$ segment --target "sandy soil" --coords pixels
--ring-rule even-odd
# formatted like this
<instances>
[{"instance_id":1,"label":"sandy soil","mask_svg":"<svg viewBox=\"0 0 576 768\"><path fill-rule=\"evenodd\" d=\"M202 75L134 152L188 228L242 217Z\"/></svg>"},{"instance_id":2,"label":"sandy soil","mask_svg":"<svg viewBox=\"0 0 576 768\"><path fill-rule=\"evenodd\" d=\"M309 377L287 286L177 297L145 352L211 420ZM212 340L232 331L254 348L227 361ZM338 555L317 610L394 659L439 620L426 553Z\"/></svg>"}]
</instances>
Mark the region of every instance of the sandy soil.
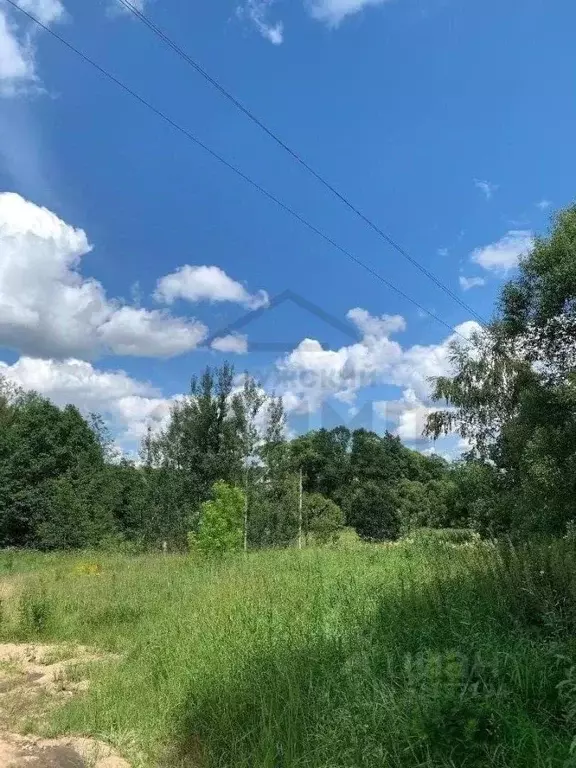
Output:
<instances>
[{"instance_id":1,"label":"sandy soil","mask_svg":"<svg viewBox=\"0 0 576 768\"><path fill-rule=\"evenodd\" d=\"M42 739L34 737L25 737L14 734L0 732L0 767L5 768L130 768L129 764L117 755L106 745L91 739L76 738Z\"/></svg>"},{"instance_id":2,"label":"sandy soil","mask_svg":"<svg viewBox=\"0 0 576 768\"><path fill-rule=\"evenodd\" d=\"M43 715L64 698L87 689L88 681L82 678L82 664L110 659L114 657L98 655L89 649L79 646L69 646L7 643L0 645L0 768L130 768L129 764L113 752L110 747L93 739L70 737L55 739L44 739L33 736L24 736L17 734L32 717L41 720Z\"/></svg>"}]
</instances>

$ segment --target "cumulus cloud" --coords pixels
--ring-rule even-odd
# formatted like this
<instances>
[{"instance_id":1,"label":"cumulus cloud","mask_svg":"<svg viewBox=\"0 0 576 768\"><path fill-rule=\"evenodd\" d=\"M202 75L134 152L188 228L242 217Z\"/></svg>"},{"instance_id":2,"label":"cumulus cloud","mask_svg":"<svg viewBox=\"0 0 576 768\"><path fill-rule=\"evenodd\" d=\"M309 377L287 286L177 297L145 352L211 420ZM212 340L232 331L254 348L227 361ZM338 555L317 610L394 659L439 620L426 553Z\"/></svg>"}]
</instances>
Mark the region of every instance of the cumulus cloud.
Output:
<instances>
[{"instance_id":1,"label":"cumulus cloud","mask_svg":"<svg viewBox=\"0 0 576 768\"><path fill-rule=\"evenodd\" d=\"M435 412L437 408L418 403L418 404L409 405L400 413L396 433L404 442L411 442L421 440L428 416Z\"/></svg>"},{"instance_id":2,"label":"cumulus cloud","mask_svg":"<svg viewBox=\"0 0 576 768\"><path fill-rule=\"evenodd\" d=\"M150 424L154 431L161 428L167 421L172 403L178 398L166 398L148 383L139 381L122 371L107 371L95 369L90 363L75 359L70 359L63 361L21 357L15 364L9 365L0 361L0 374L26 390L33 390L49 398L58 405L74 404L85 413L93 411L101 413L107 418L119 442L125 449L134 450Z\"/></svg>"},{"instance_id":3,"label":"cumulus cloud","mask_svg":"<svg viewBox=\"0 0 576 768\"><path fill-rule=\"evenodd\" d=\"M497 242L475 249L470 256L470 260L487 270L501 275L505 275L517 266L521 256L530 250L534 245L534 238L533 233L527 230L511 230Z\"/></svg>"},{"instance_id":4,"label":"cumulus cloud","mask_svg":"<svg viewBox=\"0 0 576 768\"><path fill-rule=\"evenodd\" d=\"M460 276L459 279L460 287L465 291L470 290L471 288L483 286L485 285L485 279L481 277L472 277Z\"/></svg>"},{"instance_id":5,"label":"cumulus cloud","mask_svg":"<svg viewBox=\"0 0 576 768\"><path fill-rule=\"evenodd\" d=\"M376 401L373 405L375 411L389 426L388 428L395 432L404 442L413 443L425 439L429 442L434 442L422 437L428 416L436 411L437 407L422 402L411 388L407 388L400 399L394 400Z\"/></svg>"},{"instance_id":6,"label":"cumulus cloud","mask_svg":"<svg viewBox=\"0 0 576 768\"><path fill-rule=\"evenodd\" d=\"M266 390L282 394L287 413L313 413L333 398L348 404L350 414L357 413L356 396L363 387L374 385L389 385L400 388L402 395L398 398L374 403L374 409L406 441L419 441L427 415L434 409L430 401L430 377L451 373L449 343L458 338L455 332L437 344L402 346L388 336L405 327L398 316L375 317L357 308L348 315L364 334L360 341L334 350L325 350L315 339L305 339L288 355L277 362L275 375L265 382ZM11 366L0 362L0 373L26 389L35 389L59 404L74 403L84 411L96 410L107 417L124 448L133 450L150 423L156 430L166 423L171 405L182 396L167 397L148 383L136 380L122 371L99 370L88 362L76 359L41 359L25 356ZM481 327L470 320L457 327L454 331L467 338ZM232 348L236 342L228 338L225 351L240 351ZM242 385L241 375L236 382L236 392Z\"/></svg>"},{"instance_id":7,"label":"cumulus cloud","mask_svg":"<svg viewBox=\"0 0 576 768\"><path fill-rule=\"evenodd\" d=\"M499 189L499 185L490 182L485 180L474 179L474 183L475 187L481 191L487 200L491 200L494 193Z\"/></svg>"},{"instance_id":8,"label":"cumulus cloud","mask_svg":"<svg viewBox=\"0 0 576 768\"><path fill-rule=\"evenodd\" d=\"M65 13L63 5L59 0L18 0L18 4L21 8L34 16L44 24L48 25L62 19Z\"/></svg>"},{"instance_id":9,"label":"cumulus cloud","mask_svg":"<svg viewBox=\"0 0 576 768\"><path fill-rule=\"evenodd\" d=\"M241 334L234 333L214 339L211 344L212 349L225 353L245 354L248 350L248 343L247 336Z\"/></svg>"},{"instance_id":10,"label":"cumulus cloud","mask_svg":"<svg viewBox=\"0 0 576 768\"><path fill-rule=\"evenodd\" d=\"M324 22L333 27L337 26L346 17L357 13L369 6L380 5L390 0L305 0L305 4L313 18Z\"/></svg>"},{"instance_id":11,"label":"cumulus cloud","mask_svg":"<svg viewBox=\"0 0 576 768\"><path fill-rule=\"evenodd\" d=\"M246 1L237 7L236 12L239 18L246 18L252 23L263 37L274 45L281 45L283 42L283 24L281 21L273 23L269 21L269 13L274 0L244 0Z\"/></svg>"},{"instance_id":12,"label":"cumulus cloud","mask_svg":"<svg viewBox=\"0 0 576 768\"><path fill-rule=\"evenodd\" d=\"M266 292L262 290L258 291L254 294L250 294L242 284L232 279L220 268L216 266L198 266L184 265L174 272L167 275L158 280L155 293L155 299L159 302L171 304L178 299L182 299L192 302L206 301L214 303L219 302L230 302L239 304L249 309L255 309L269 305L269 298Z\"/></svg>"},{"instance_id":13,"label":"cumulus cloud","mask_svg":"<svg viewBox=\"0 0 576 768\"><path fill-rule=\"evenodd\" d=\"M363 335L359 342L333 350L326 350L314 339L305 339L288 355L277 363L277 380L273 381L274 390L283 395L285 408L288 413L311 414L322 408L331 408L330 398L349 404L348 415L359 413L356 398L362 388L373 385L398 387L402 393L398 398L363 403L362 412L369 408L371 416L376 415L386 423L386 428L400 436L402 440L420 447L433 445L433 440L422 436L427 417L438 408L430 400L431 378L451 374L450 344L462 336L466 339L482 329L476 322L468 321L456 327L455 332L436 344L403 346L389 338L390 333L403 329L405 324L398 319L393 323L387 323L384 318L374 318L363 310L353 310L348 316L356 322ZM455 436L442 438L444 447L455 450Z\"/></svg>"},{"instance_id":14,"label":"cumulus cloud","mask_svg":"<svg viewBox=\"0 0 576 768\"><path fill-rule=\"evenodd\" d=\"M428 398L430 390L429 378L449 373L450 367L449 343L460 337L454 333L438 344L428 345L415 345L404 348L395 340L390 339L390 334L406 327L403 319L396 316L371 317L365 310L354 309L347 316L356 324L363 335L360 341L334 350L324 349L318 340L306 338L289 354L277 362L277 375L278 381L274 383L275 389L286 397L292 411L301 412L313 412L326 400L333 397L343 402L352 403L362 387L378 384L394 385L412 391L416 399L423 400ZM469 321L457 327L455 331L466 338L479 328L477 323Z\"/></svg>"},{"instance_id":15,"label":"cumulus cloud","mask_svg":"<svg viewBox=\"0 0 576 768\"><path fill-rule=\"evenodd\" d=\"M20 18L5 5L0 3L0 96L10 97L33 90L37 90L41 87L36 68L35 44L37 35L41 32L40 28L24 16ZM65 11L60 0L19 0L20 7L34 16L42 23L48 26L63 19Z\"/></svg>"},{"instance_id":16,"label":"cumulus cloud","mask_svg":"<svg viewBox=\"0 0 576 768\"><path fill-rule=\"evenodd\" d=\"M536 203L536 207L537 207L542 211L548 210L551 206L552 204L551 200L543 199Z\"/></svg>"},{"instance_id":17,"label":"cumulus cloud","mask_svg":"<svg viewBox=\"0 0 576 768\"><path fill-rule=\"evenodd\" d=\"M406 321L401 315L384 315L377 317L371 315L365 310L361 308L353 308L347 314L347 316L365 336L374 336L379 337L389 335L393 333L405 330L406 326Z\"/></svg>"},{"instance_id":18,"label":"cumulus cloud","mask_svg":"<svg viewBox=\"0 0 576 768\"><path fill-rule=\"evenodd\" d=\"M163 357L169 357L180 354L195 348L202 342L206 335L207 329L202 323L173 317L167 312L124 306L119 306L113 310L108 318L98 329L99 337L107 348L120 355Z\"/></svg>"},{"instance_id":19,"label":"cumulus cloud","mask_svg":"<svg viewBox=\"0 0 576 768\"><path fill-rule=\"evenodd\" d=\"M173 317L166 312L131 307L107 298L104 288L97 280L83 277L79 270L81 258L92 250L85 232L68 225L53 213L13 193L1 193L0 198L0 345L34 357L90 357L106 353L152 356L170 356L194 349L207 334L206 326L194 320Z\"/></svg>"}]
</instances>

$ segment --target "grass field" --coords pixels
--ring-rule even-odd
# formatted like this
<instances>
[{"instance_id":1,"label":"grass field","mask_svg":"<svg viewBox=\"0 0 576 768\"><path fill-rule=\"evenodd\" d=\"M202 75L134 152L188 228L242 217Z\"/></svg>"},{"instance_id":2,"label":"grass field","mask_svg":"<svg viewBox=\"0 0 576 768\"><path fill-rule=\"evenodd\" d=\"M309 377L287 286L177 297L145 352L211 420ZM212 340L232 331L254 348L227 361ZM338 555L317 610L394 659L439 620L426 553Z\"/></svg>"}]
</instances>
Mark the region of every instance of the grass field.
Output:
<instances>
[{"instance_id":1,"label":"grass field","mask_svg":"<svg viewBox=\"0 0 576 768\"><path fill-rule=\"evenodd\" d=\"M538 768L576 765L570 750L576 726L576 555L573 543L562 542L520 549L475 547L364 546L356 549L264 552L217 562L201 562L185 556L137 556L0 554L0 581L5 585L0 627L1 641L79 643L120 655L117 661L91 667L89 691L58 706L44 727L48 733L90 734L113 744L136 766L198 766L202 768L412 768L428 766L505 766Z\"/></svg>"}]
</instances>

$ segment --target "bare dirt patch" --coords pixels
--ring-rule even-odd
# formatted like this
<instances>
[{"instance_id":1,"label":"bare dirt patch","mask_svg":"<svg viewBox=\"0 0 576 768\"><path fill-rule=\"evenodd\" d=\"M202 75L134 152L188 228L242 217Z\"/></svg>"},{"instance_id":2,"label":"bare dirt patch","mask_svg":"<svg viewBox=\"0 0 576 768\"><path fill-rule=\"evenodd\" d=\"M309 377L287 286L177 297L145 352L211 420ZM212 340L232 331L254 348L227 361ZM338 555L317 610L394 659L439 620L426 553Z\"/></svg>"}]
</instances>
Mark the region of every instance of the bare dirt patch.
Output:
<instances>
[{"instance_id":1,"label":"bare dirt patch","mask_svg":"<svg viewBox=\"0 0 576 768\"><path fill-rule=\"evenodd\" d=\"M25 737L14 734L0 734L0 765L4 768L130 768L129 764L117 755L106 745L93 739L75 738L43 739L32 737Z\"/></svg>"},{"instance_id":2,"label":"bare dirt patch","mask_svg":"<svg viewBox=\"0 0 576 768\"><path fill-rule=\"evenodd\" d=\"M116 659L111 655L101 655L83 646L72 646L6 643L0 645L0 767L8 768L130 768L129 764L117 755L110 747L93 739L72 737L45 739L33 736L22 736L16 732L30 729L30 724L40 726L47 714L65 698L79 693L88 687L88 680L83 677L87 664Z\"/></svg>"},{"instance_id":3,"label":"bare dirt patch","mask_svg":"<svg viewBox=\"0 0 576 768\"><path fill-rule=\"evenodd\" d=\"M23 687L29 689L35 687L53 694L69 694L87 689L87 680L78 679L78 672L84 665L99 661L114 660L115 656L97 654L82 646L67 646L32 644L0 643L0 685L5 690L16 690Z\"/></svg>"}]
</instances>

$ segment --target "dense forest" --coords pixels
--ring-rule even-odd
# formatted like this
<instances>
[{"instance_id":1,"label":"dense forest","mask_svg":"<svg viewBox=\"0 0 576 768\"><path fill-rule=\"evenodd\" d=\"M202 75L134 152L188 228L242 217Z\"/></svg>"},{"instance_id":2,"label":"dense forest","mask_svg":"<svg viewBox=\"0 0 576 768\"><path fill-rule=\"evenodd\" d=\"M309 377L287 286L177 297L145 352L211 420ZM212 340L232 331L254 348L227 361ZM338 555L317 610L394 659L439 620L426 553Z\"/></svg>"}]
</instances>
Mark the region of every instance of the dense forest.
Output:
<instances>
[{"instance_id":1,"label":"dense forest","mask_svg":"<svg viewBox=\"0 0 576 768\"><path fill-rule=\"evenodd\" d=\"M192 379L189 395L174 405L168 425L161 433L146 435L138 462L118 458L103 420L95 414L85 418L74 406L59 407L35 393L21 391L0 379L0 546L36 547L44 549L108 546L182 548L210 530L222 542L222 526L233 533L229 546L266 547L292 545L300 535L307 541L329 542L343 525L353 526L364 540L392 540L416 528L469 528L484 536L539 534L562 535L574 527L576 516L576 206L558 214L548 237L539 239L521 262L517 275L503 287L493 320L468 343L453 343L453 376L436 379L432 396L440 409L429 418L426 433L435 437L455 431L468 440L472 450L461 460L452 463L408 449L393 435L344 428L322 429L287 440L282 398L267 395L248 374L238 388L232 367L226 364ZM236 509L234 520L226 522L225 509Z\"/></svg>"}]
</instances>

